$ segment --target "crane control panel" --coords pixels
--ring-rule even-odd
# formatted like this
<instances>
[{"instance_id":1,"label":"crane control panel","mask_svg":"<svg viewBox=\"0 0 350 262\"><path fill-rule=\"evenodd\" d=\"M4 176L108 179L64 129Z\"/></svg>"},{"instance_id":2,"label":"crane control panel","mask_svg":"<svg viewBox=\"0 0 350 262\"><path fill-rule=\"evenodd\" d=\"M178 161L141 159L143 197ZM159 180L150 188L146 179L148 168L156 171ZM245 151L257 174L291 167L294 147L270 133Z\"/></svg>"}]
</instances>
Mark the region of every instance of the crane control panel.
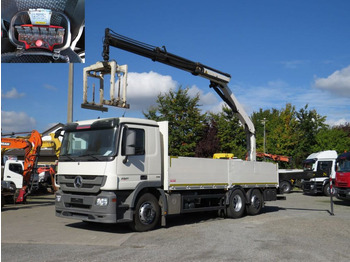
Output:
<instances>
[{"instance_id":1,"label":"crane control panel","mask_svg":"<svg viewBox=\"0 0 350 262\"><path fill-rule=\"evenodd\" d=\"M53 52L63 50L69 47L71 38L70 31L70 22L66 15L60 12L55 12L48 9L30 9L27 11L20 11L11 19L11 23L9 35L10 40L17 48L26 50L36 48L45 49ZM22 24L22 21L26 21L27 23Z\"/></svg>"}]
</instances>

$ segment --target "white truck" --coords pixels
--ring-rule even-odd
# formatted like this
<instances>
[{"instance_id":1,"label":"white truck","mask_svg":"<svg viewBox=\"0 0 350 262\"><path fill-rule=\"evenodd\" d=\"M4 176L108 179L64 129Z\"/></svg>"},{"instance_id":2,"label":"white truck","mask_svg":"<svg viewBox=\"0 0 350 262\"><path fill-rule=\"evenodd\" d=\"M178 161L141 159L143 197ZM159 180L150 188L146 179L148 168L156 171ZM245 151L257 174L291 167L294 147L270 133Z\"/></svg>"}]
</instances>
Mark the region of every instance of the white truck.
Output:
<instances>
[{"instance_id":1,"label":"white truck","mask_svg":"<svg viewBox=\"0 0 350 262\"><path fill-rule=\"evenodd\" d=\"M24 165L22 160L6 160L4 164L4 166L2 166L2 181L10 182L14 183L17 189L18 189L22 188L23 184L23 175Z\"/></svg>"},{"instance_id":2,"label":"white truck","mask_svg":"<svg viewBox=\"0 0 350 262\"><path fill-rule=\"evenodd\" d=\"M19 191L23 186L23 170L24 168L23 161L15 160L6 160L3 166L1 166L1 192L2 200L1 204L2 208L6 203L15 203Z\"/></svg>"},{"instance_id":3,"label":"white truck","mask_svg":"<svg viewBox=\"0 0 350 262\"><path fill-rule=\"evenodd\" d=\"M168 156L168 123L142 119L121 118L98 119L69 123L63 129L64 133L56 178L57 183L60 188L56 193L56 216L102 223L113 223L128 222L137 231L150 230L157 226L159 221L165 226L167 215L204 211L217 211L233 218L241 217L246 212L251 215L258 214L266 201L277 200L278 168L276 164L256 161L256 145L254 125L227 85L230 80L230 75L204 65L169 53L165 48L154 47L119 35L106 28L104 40L103 56L104 61L84 69L84 102L81 107L100 110L102 103L109 105L114 104L114 81L111 80L111 100L107 102L100 96L101 104L90 103L86 102L87 76L98 78L103 81L105 73L109 71L113 80L118 67L114 61L108 62L110 45L192 73L210 80L210 85L230 107L241 122L245 129L247 137L248 161L236 160L206 159ZM101 83L100 94L103 94L103 87ZM56 136L61 135L58 130Z\"/></svg>"},{"instance_id":4,"label":"white truck","mask_svg":"<svg viewBox=\"0 0 350 262\"><path fill-rule=\"evenodd\" d=\"M182 157L168 157L168 133L167 122L156 122L151 120L128 118L120 118L98 119L72 123L66 125L56 178L60 188L56 193L56 216L103 223L110 223L129 222L136 231L143 231L153 229L158 223L161 217L163 226L167 215L204 211L223 210L229 217L236 218L240 217L246 212L251 215L259 213L265 201L276 200L276 188L278 184L278 170L277 165L270 163L253 161L209 159Z\"/></svg>"},{"instance_id":5,"label":"white truck","mask_svg":"<svg viewBox=\"0 0 350 262\"><path fill-rule=\"evenodd\" d=\"M304 162L304 171L309 174L310 179L304 179L302 182L302 188L304 193L313 194L318 194L320 193L329 197L330 193L330 176L334 182L336 173L335 168L336 166L337 152L333 150L326 150L328 151L323 151L315 153L310 154Z\"/></svg>"},{"instance_id":6,"label":"white truck","mask_svg":"<svg viewBox=\"0 0 350 262\"><path fill-rule=\"evenodd\" d=\"M5 202L13 202L13 198L17 198L19 191L23 186L24 182L23 174L24 168L24 160L16 160L10 159L5 161L4 162L4 166L1 167L2 189L3 195L6 195L5 200L9 200ZM47 188L46 184L51 182L50 178L46 172L42 172L38 173L36 168L33 173L33 177L31 177L30 181L31 185L30 190L33 191L37 190L40 188Z\"/></svg>"}]
</instances>

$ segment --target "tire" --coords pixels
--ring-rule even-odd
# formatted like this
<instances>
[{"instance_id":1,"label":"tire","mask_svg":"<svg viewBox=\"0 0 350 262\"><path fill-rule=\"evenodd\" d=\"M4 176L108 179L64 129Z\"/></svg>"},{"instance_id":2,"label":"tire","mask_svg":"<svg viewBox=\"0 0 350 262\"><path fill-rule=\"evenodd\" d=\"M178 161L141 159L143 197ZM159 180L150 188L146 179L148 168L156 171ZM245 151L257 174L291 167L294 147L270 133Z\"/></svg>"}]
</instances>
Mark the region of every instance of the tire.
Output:
<instances>
[{"instance_id":1,"label":"tire","mask_svg":"<svg viewBox=\"0 0 350 262\"><path fill-rule=\"evenodd\" d=\"M159 223L160 215L160 208L158 202L158 201L155 196L149 193L145 193L147 194L142 195L137 202L134 215L134 220L131 226L134 231L142 232L151 230L155 228Z\"/></svg>"},{"instance_id":2,"label":"tire","mask_svg":"<svg viewBox=\"0 0 350 262\"><path fill-rule=\"evenodd\" d=\"M279 185L280 189L280 193L290 193L292 189L292 186L290 182L286 181L282 181Z\"/></svg>"},{"instance_id":3,"label":"tire","mask_svg":"<svg viewBox=\"0 0 350 262\"><path fill-rule=\"evenodd\" d=\"M248 215L256 215L260 213L264 203L263 195L259 189L254 189L251 191L250 198L250 203L251 204L247 205L247 211Z\"/></svg>"},{"instance_id":4,"label":"tire","mask_svg":"<svg viewBox=\"0 0 350 262\"><path fill-rule=\"evenodd\" d=\"M17 189L15 184L11 182L11 186L13 191L13 196L9 199L11 199L10 204L15 204L16 202L17 197L18 195L19 189Z\"/></svg>"},{"instance_id":5,"label":"tire","mask_svg":"<svg viewBox=\"0 0 350 262\"><path fill-rule=\"evenodd\" d=\"M330 185L328 182L323 188L323 194L326 196L330 196Z\"/></svg>"},{"instance_id":6,"label":"tire","mask_svg":"<svg viewBox=\"0 0 350 262\"><path fill-rule=\"evenodd\" d=\"M237 189L236 189L231 193L230 197L228 209L227 214L228 212L228 217L233 218L239 218L243 216L245 211L246 200L244 194L241 190Z\"/></svg>"}]
</instances>

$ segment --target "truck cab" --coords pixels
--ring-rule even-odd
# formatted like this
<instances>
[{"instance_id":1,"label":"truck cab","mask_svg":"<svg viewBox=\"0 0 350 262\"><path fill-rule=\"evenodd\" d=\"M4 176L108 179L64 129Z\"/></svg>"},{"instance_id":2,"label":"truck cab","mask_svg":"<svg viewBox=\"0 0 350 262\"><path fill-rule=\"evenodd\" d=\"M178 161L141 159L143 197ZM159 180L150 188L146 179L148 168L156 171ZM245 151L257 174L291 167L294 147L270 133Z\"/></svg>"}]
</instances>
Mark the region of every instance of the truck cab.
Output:
<instances>
[{"instance_id":1,"label":"truck cab","mask_svg":"<svg viewBox=\"0 0 350 262\"><path fill-rule=\"evenodd\" d=\"M318 194L320 193L329 197L330 193L330 176L334 181L335 177L335 169L337 156L337 152L333 150L329 150L310 154L307 158L303 163L303 168L310 178L311 179L306 179L302 181L302 188L304 193L313 194Z\"/></svg>"},{"instance_id":2,"label":"truck cab","mask_svg":"<svg viewBox=\"0 0 350 262\"><path fill-rule=\"evenodd\" d=\"M17 160L7 160L2 168L2 180L5 181L13 182L15 185L17 189L22 188L23 184L23 170L24 168L23 161Z\"/></svg>"},{"instance_id":3,"label":"truck cab","mask_svg":"<svg viewBox=\"0 0 350 262\"><path fill-rule=\"evenodd\" d=\"M335 194L338 199L346 200L350 200L350 152L348 152L341 154L337 159L337 167L335 185Z\"/></svg>"}]
</instances>

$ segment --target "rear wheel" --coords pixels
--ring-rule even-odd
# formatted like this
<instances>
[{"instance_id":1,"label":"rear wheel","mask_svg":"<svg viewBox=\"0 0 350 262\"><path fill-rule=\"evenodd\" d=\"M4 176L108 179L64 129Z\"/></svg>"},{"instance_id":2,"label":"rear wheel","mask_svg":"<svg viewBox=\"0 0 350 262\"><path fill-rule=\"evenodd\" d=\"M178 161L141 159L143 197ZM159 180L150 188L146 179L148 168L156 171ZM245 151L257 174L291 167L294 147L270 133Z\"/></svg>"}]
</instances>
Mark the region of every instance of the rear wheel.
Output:
<instances>
[{"instance_id":1,"label":"rear wheel","mask_svg":"<svg viewBox=\"0 0 350 262\"><path fill-rule=\"evenodd\" d=\"M247 213L250 215L255 215L259 213L260 213L261 210L264 202L262 194L259 189L254 189L251 191L250 198L250 203L247 207Z\"/></svg>"},{"instance_id":2,"label":"rear wheel","mask_svg":"<svg viewBox=\"0 0 350 262\"><path fill-rule=\"evenodd\" d=\"M140 197L136 205L136 207L134 215L134 220L131 226L133 230L141 232L151 230L155 228L158 225L160 216L160 208L158 202L158 201L155 196L149 193L146 193Z\"/></svg>"},{"instance_id":3,"label":"rear wheel","mask_svg":"<svg viewBox=\"0 0 350 262\"><path fill-rule=\"evenodd\" d=\"M232 218L238 218L242 217L245 211L245 206L246 202L244 194L241 190L237 189L235 189L231 194L229 203L228 212L228 216Z\"/></svg>"},{"instance_id":4,"label":"rear wheel","mask_svg":"<svg viewBox=\"0 0 350 262\"><path fill-rule=\"evenodd\" d=\"M285 193L290 193L292 189L292 186L290 182L286 181L282 181L279 186L280 187L280 191L282 194Z\"/></svg>"}]
</instances>

